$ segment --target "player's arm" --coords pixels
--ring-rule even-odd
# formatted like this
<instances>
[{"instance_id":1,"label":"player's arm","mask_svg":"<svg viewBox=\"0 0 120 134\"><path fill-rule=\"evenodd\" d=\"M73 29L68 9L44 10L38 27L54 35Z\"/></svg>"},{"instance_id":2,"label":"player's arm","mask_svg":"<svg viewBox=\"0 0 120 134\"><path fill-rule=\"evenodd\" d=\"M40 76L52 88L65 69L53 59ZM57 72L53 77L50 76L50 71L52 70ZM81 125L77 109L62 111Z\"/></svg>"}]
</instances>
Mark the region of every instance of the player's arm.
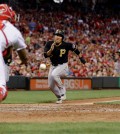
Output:
<instances>
[{"instance_id":1,"label":"player's arm","mask_svg":"<svg viewBox=\"0 0 120 134\"><path fill-rule=\"evenodd\" d=\"M79 54L79 58L81 62L81 63L85 64L86 62L84 58L81 54Z\"/></svg>"},{"instance_id":2,"label":"player's arm","mask_svg":"<svg viewBox=\"0 0 120 134\"><path fill-rule=\"evenodd\" d=\"M76 46L77 45L71 44L71 50L78 55L81 62L81 63L85 64L86 62L84 58Z\"/></svg>"},{"instance_id":3,"label":"player's arm","mask_svg":"<svg viewBox=\"0 0 120 134\"><path fill-rule=\"evenodd\" d=\"M12 61L12 46L9 47L3 51L3 57L5 64L9 65Z\"/></svg>"},{"instance_id":4,"label":"player's arm","mask_svg":"<svg viewBox=\"0 0 120 134\"><path fill-rule=\"evenodd\" d=\"M52 56L52 53L54 49L55 42L53 42L51 46L50 46L49 42L48 42L45 47L44 50L44 54L45 58Z\"/></svg>"},{"instance_id":5,"label":"player's arm","mask_svg":"<svg viewBox=\"0 0 120 134\"><path fill-rule=\"evenodd\" d=\"M26 47L27 49L27 45L26 45L23 37L21 33L20 32L20 31L15 32L17 33L16 37L17 35L17 42L13 45L15 50L16 50L21 61L21 64L23 64L27 65L28 55Z\"/></svg>"},{"instance_id":6,"label":"player's arm","mask_svg":"<svg viewBox=\"0 0 120 134\"><path fill-rule=\"evenodd\" d=\"M26 48L22 49L17 51L17 52L21 61L21 64L23 64L27 65L27 60L28 60Z\"/></svg>"}]
</instances>

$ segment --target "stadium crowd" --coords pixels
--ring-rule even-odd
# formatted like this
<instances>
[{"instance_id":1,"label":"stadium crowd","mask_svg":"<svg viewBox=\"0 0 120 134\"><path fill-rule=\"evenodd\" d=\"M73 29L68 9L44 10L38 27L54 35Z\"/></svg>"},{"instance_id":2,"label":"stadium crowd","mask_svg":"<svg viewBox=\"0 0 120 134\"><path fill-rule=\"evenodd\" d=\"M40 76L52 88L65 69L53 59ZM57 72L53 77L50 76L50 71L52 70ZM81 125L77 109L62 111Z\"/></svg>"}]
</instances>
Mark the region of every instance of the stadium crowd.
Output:
<instances>
[{"instance_id":1,"label":"stadium crowd","mask_svg":"<svg viewBox=\"0 0 120 134\"><path fill-rule=\"evenodd\" d=\"M54 6L50 7L45 5L45 6L39 9L25 10L19 9L20 19L15 25L21 31L24 36L27 46L29 57L28 66L20 65L20 61L15 51L12 56L14 60L10 65L11 70L10 74L11 76L18 75L23 75L29 77L43 77L48 75L48 70L40 70L39 67L40 63L45 63L49 69L50 60L44 58L43 54L43 50L45 45L48 40L52 40L53 36L53 32L57 29L63 29L65 32L65 40L76 44L83 55L87 62L85 65L81 64L79 60L76 55L71 52L69 54L69 70L68 75L72 77L88 77L99 76L120 76L120 59L119 55L120 45L120 21L119 12L114 12L109 9L104 9L97 11L86 12L82 12L80 8L70 5L66 7L66 10L64 10L59 7Z\"/></svg>"}]
</instances>

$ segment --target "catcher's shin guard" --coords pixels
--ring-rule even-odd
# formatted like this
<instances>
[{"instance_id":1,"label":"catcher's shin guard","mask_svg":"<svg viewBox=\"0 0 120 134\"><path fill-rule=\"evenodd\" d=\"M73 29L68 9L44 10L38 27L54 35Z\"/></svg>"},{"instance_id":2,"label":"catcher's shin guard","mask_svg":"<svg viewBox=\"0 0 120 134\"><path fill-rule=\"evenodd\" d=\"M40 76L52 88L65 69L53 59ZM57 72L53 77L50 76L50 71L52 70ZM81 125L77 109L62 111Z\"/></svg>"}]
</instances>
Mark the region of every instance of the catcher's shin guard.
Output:
<instances>
[{"instance_id":1,"label":"catcher's shin guard","mask_svg":"<svg viewBox=\"0 0 120 134\"><path fill-rule=\"evenodd\" d=\"M4 100L5 100L6 96L7 98L8 93L7 89L5 89L1 87L0 88L0 102Z\"/></svg>"}]
</instances>

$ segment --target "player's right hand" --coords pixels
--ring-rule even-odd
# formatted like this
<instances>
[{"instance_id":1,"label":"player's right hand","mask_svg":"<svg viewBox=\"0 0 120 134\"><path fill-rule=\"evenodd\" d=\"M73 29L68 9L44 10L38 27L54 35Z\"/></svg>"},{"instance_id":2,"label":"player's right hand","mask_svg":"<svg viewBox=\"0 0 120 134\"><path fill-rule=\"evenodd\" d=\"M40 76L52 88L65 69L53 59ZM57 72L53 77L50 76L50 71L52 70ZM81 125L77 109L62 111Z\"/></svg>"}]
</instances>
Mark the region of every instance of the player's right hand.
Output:
<instances>
[{"instance_id":1,"label":"player's right hand","mask_svg":"<svg viewBox=\"0 0 120 134\"><path fill-rule=\"evenodd\" d=\"M51 50L53 51L56 43L54 41L53 44L51 46Z\"/></svg>"},{"instance_id":2,"label":"player's right hand","mask_svg":"<svg viewBox=\"0 0 120 134\"><path fill-rule=\"evenodd\" d=\"M54 49L56 43L54 41L50 48L47 52L47 54L46 52L47 56L51 56L52 52Z\"/></svg>"}]
</instances>

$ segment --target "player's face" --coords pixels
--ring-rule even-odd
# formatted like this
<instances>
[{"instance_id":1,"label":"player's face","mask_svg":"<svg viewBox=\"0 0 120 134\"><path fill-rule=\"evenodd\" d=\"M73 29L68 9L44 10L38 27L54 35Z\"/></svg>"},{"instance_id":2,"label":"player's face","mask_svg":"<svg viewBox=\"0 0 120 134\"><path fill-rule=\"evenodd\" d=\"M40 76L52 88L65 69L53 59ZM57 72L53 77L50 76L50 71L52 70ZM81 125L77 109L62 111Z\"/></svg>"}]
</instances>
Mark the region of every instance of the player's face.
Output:
<instances>
[{"instance_id":1,"label":"player's face","mask_svg":"<svg viewBox=\"0 0 120 134\"><path fill-rule=\"evenodd\" d=\"M62 37L60 36L55 35L54 38L54 42L59 43L63 42L62 41Z\"/></svg>"}]
</instances>

